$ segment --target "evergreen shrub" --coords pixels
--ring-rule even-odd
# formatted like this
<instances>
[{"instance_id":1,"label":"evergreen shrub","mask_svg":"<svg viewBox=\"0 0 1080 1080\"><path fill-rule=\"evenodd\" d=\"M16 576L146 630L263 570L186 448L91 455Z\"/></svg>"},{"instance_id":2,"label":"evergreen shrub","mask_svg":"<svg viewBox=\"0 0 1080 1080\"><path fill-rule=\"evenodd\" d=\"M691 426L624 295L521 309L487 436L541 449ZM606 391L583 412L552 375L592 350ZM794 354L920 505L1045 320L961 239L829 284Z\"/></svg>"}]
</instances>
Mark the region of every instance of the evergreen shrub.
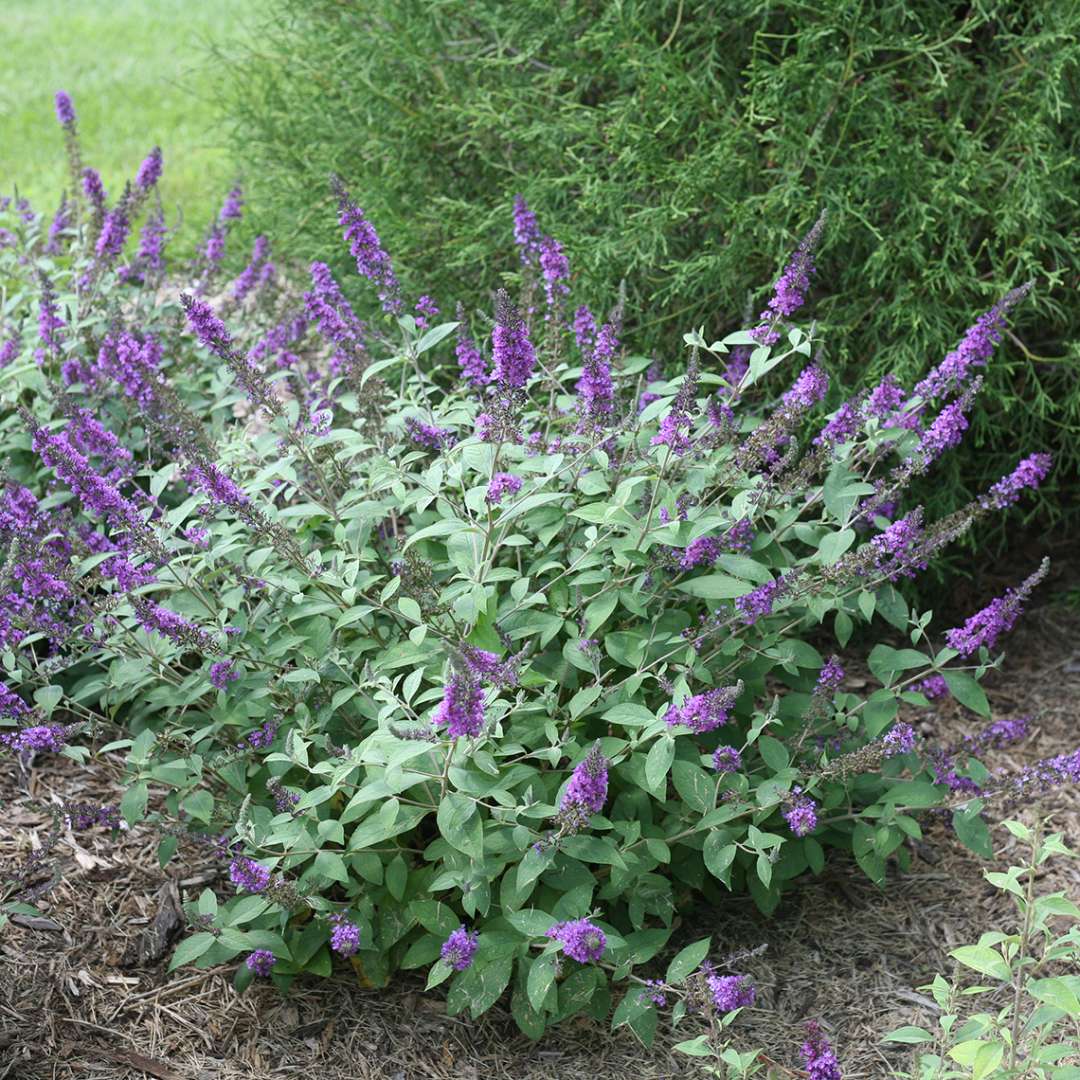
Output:
<instances>
[{"instance_id":1,"label":"evergreen shrub","mask_svg":"<svg viewBox=\"0 0 1080 1080\"><path fill-rule=\"evenodd\" d=\"M1077 121L1080 8L1067 2L954 4L944 0L714 3L710 0L444 0L277 0L274 17L249 53L228 63L236 150L247 159L262 228L282 238L303 237L304 247L342 273L347 268L326 203L312 202L329 172L339 173L378 222L406 277L444 301L467 287L492 289L517 269L514 256L500 251L504 207L520 190L568 247L581 295L599 304L626 279L628 327L640 352L661 348L680 327L705 325L716 338L737 327L763 303L762 286L822 205L833 215L821 258L820 293L814 307L826 367L848 389L892 371L908 386L975 307L990 307L1000 287L1035 279L1038 292L1018 317L985 388L987 401L964 450L950 459L923 494L938 512L984 487L1006 468L1015 442L1059 456L1058 478L1074 494L1080 450L1080 305L1076 305L1080 126ZM1044 523L1075 515L1079 502L1054 490L1035 499Z\"/></svg>"}]
</instances>

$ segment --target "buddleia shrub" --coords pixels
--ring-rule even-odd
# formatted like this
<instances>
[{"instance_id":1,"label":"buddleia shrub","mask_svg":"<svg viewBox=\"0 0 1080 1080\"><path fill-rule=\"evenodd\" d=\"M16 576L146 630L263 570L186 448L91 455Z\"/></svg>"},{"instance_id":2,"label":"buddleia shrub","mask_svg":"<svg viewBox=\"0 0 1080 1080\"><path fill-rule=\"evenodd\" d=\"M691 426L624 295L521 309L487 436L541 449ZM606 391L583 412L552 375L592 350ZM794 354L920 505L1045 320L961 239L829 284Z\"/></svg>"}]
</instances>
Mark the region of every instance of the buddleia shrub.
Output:
<instances>
[{"instance_id":1,"label":"buddleia shrub","mask_svg":"<svg viewBox=\"0 0 1080 1080\"><path fill-rule=\"evenodd\" d=\"M126 755L125 789L119 807L63 808L73 828L125 826L158 835L160 860L220 859L221 883L186 905L191 928L171 962L206 967L238 960L236 986L267 977L284 989L300 974L330 975L335 954L377 986L400 970L426 969L429 988L445 983L449 1011L481 1014L507 993L516 1022L531 1037L574 1013L608 1016L650 1040L661 1007L724 1016L755 1001L742 961L691 940L663 967L679 914L735 891L771 913L792 881L848 856L881 885L891 861L904 868L926 811L949 812L960 840L988 854L984 809L1078 777L1075 754L1009 777L986 769L983 754L1027 733L1022 716L927 744L899 713L945 691L989 719L979 680L1046 567L944 635L895 586L1043 481L1051 462L1033 453L973 502L938 520L890 507L960 441L996 340L1027 287L1006 294L909 393L890 377L826 414L816 334L791 324L810 288L822 218L790 257L760 318L723 338L692 330L655 360L625 345L623 298L598 315L573 297L569 259L520 198L512 211L520 288L462 306L445 322L431 296L407 297L376 229L339 181L331 186L339 227L368 301L358 313L324 263L270 274L266 240L235 282L221 284L202 255L129 272L124 238L153 188L138 181L112 206L82 191L59 229L8 205L2 431L10 464L3 491L2 746L28 764L41 753ZM849 684L835 654L863 626L876 685ZM6 901L27 906L41 858L7 874ZM209 229L213 255L240 199ZM73 115L61 114L73 162L79 155Z\"/></svg>"},{"instance_id":2,"label":"buddleia shrub","mask_svg":"<svg viewBox=\"0 0 1080 1080\"><path fill-rule=\"evenodd\" d=\"M340 274L348 268L327 212L312 212L311 195L331 169L342 174L377 220L409 279L436 296L455 296L461 283L494 289L515 263L500 247L504 206L520 190L569 249L581 297L602 307L623 278L628 288L627 323L638 351L666 350L674 331L704 322L718 332L739 328L748 304L756 311L774 269L824 204L832 211L814 316L828 332L822 361L846 393L891 371L909 388L977 306L990 307L999 289L1033 277L1038 283L986 380L987 407L974 417L967 445L941 464L919 495L939 515L983 489L1010 465L1015 443L1059 455L1059 474L1075 491L1080 403L1077 308L1068 295L1077 276L1077 72L1080 12L1074 5L995 2L966 7L935 0L875 4L872 19L861 3L563 2L431 2L424 0L279 0L255 50L226 62L237 152L248 165L264 230L298 237ZM1078 504L1052 488L1030 504L1048 523L1070 515ZM990 522L982 532L984 546L1005 536Z\"/></svg>"}]
</instances>

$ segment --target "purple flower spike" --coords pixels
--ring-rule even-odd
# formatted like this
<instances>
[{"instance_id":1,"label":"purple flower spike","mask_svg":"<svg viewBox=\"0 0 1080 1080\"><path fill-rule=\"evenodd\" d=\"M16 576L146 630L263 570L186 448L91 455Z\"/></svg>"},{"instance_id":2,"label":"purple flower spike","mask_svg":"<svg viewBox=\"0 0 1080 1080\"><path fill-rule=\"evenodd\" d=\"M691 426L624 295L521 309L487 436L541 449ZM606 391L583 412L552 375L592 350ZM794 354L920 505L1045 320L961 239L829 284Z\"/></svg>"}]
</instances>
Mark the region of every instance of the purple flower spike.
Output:
<instances>
[{"instance_id":1,"label":"purple flower spike","mask_svg":"<svg viewBox=\"0 0 1080 1080\"><path fill-rule=\"evenodd\" d=\"M360 940L361 932L359 926L349 920L345 914L337 913L330 916L330 921L333 927L330 940L331 949L343 956L350 957L356 954L360 947Z\"/></svg>"},{"instance_id":2,"label":"purple flower spike","mask_svg":"<svg viewBox=\"0 0 1080 1080\"><path fill-rule=\"evenodd\" d=\"M135 184L142 192L147 192L157 184L161 177L163 169L163 156L160 147L155 146L147 157L141 163L136 175Z\"/></svg>"},{"instance_id":3,"label":"purple flower spike","mask_svg":"<svg viewBox=\"0 0 1080 1080\"><path fill-rule=\"evenodd\" d=\"M992 649L1000 636L1011 630L1022 613L1025 602L1033 590L1048 574L1050 560L1044 559L1038 570L1024 580L1017 589L1010 589L1001 597L996 598L985 608L968 618L963 627L949 630L946 635L947 644L964 656L972 656L982 647Z\"/></svg>"},{"instance_id":4,"label":"purple flower spike","mask_svg":"<svg viewBox=\"0 0 1080 1080\"><path fill-rule=\"evenodd\" d=\"M1020 461L1012 473L995 483L979 502L987 509L1002 509L1015 503L1024 489L1036 489L1049 473L1052 466L1052 457L1045 453L1036 453Z\"/></svg>"},{"instance_id":5,"label":"purple flower spike","mask_svg":"<svg viewBox=\"0 0 1080 1080\"><path fill-rule=\"evenodd\" d=\"M70 127L74 125L76 121L76 115L71 97L67 92L62 90L55 93L55 109L58 122L64 127Z\"/></svg>"},{"instance_id":6,"label":"purple flower spike","mask_svg":"<svg viewBox=\"0 0 1080 1080\"><path fill-rule=\"evenodd\" d=\"M597 741L583 760L576 766L559 804L560 823L574 829L584 828L591 816L601 812L607 797L609 763L602 751L601 744Z\"/></svg>"},{"instance_id":7,"label":"purple flower spike","mask_svg":"<svg viewBox=\"0 0 1080 1080\"><path fill-rule=\"evenodd\" d=\"M554 924L547 932L547 936L561 942L567 955L581 963L598 962L606 949L606 936L600 928L586 919L578 919Z\"/></svg>"},{"instance_id":8,"label":"purple flower spike","mask_svg":"<svg viewBox=\"0 0 1080 1080\"><path fill-rule=\"evenodd\" d=\"M908 723L897 723L882 739L885 757L890 757L908 753L914 750L916 743L916 738L914 730Z\"/></svg>"},{"instance_id":9,"label":"purple flower spike","mask_svg":"<svg viewBox=\"0 0 1080 1080\"><path fill-rule=\"evenodd\" d=\"M803 837L812 832L817 826L817 806L814 800L802 794L796 789L787 807L781 813L795 837Z\"/></svg>"},{"instance_id":10,"label":"purple flower spike","mask_svg":"<svg viewBox=\"0 0 1080 1080\"><path fill-rule=\"evenodd\" d=\"M27 753L34 752L46 752L59 753L66 745L66 728L61 725L39 725L25 728L16 733L0 735L0 742L15 752Z\"/></svg>"},{"instance_id":11,"label":"purple flower spike","mask_svg":"<svg viewBox=\"0 0 1080 1080\"><path fill-rule=\"evenodd\" d=\"M335 186L339 202L339 224L343 230L343 236L350 248L350 252L355 259L358 273L375 284L384 311L393 314L399 313L403 306L400 296L400 288L389 256L383 247L375 227L366 218L362 209L352 200L344 187L338 181Z\"/></svg>"},{"instance_id":12,"label":"purple flower spike","mask_svg":"<svg viewBox=\"0 0 1080 1080\"><path fill-rule=\"evenodd\" d=\"M618 342L614 327L609 323L605 323L597 334L595 343L585 364L582 376L577 385L579 401L579 411L583 420L595 425L604 425L611 421L614 408L614 387L611 372L612 360L618 348Z\"/></svg>"},{"instance_id":13,"label":"purple flower spike","mask_svg":"<svg viewBox=\"0 0 1080 1080\"><path fill-rule=\"evenodd\" d=\"M584 353L591 352L596 333L596 325L594 317L587 305L580 305L575 312L573 323L573 329L577 346Z\"/></svg>"},{"instance_id":14,"label":"purple flower spike","mask_svg":"<svg viewBox=\"0 0 1080 1080\"><path fill-rule=\"evenodd\" d=\"M181 294L181 302L192 330L201 343L219 356L231 346L232 338L223 321L217 317L210 305L206 301L188 294Z\"/></svg>"},{"instance_id":15,"label":"purple flower spike","mask_svg":"<svg viewBox=\"0 0 1080 1080\"><path fill-rule=\"evenodd\" d=\"M496 322L492 335L492 353L494 364L492 380L508 391L523 388L531 377L535 363L535 353L525 324L505 290L499 289L496 298Z\"/></svg>"},{"instance_id":16,"label":"purple flower spike","mask_svg":"<svg viewBox=\"0 0 1080 1080\"><path fill-rule=\"evenodd\" d=\"M815 693L830 694L836 690L844 680L845 672L837 657L833 655L821 669L815 688Z\"/></svg>"},{"instance_id":17,"label":"purple flower spike","mask_svg":"<svg viewBox=\"0 0 1080 1080\"><path fill-rule=\"evenodd\" d=\"M89 202L96 212L102 213L107 199L107 194L99 173L91 167L85 167L82 172L82 184L83 192Z\"/></svg>"},{"instance_id":18,"label":"purple flower spike","mask_svg":"<svg viewBox=\"0 0 1080 1080\"><path fill-rule=\"evenodd\" d=\"M232 861L229 868L229 877L231 882L239 888L252 893L258 893L263 891L269 886L271 874L269 869L247 857L239 857Z\"/></svg>"},{"instance_id":19,"label":"purple flower spike","mask_svg":"<svg viewBox=\"0 0 1080 1080\"><path fill-rule=\"evenodd\" d=\"M232 661L219 661L212 664L209 671L209 680L214 687L225 692L230 683L241 678Z\"/></svg>"},{"instance_id":20,"label":"purple flower spike","mask_svg":"<svg viewBox=\"0 0 1080 1080\"><path fill-rule=\"evenodd\" d=\"M811 1021L806 1024L807 1039L800 1049L810 1080L843 1080L838 1061L818 1022Z\"/></svg>"},{"instance_id":21,"label":"purple flower spike","mask_svg":"<svg viewBox=\"0 0 1080 1080\"><path fill-rule=\"evenodd\" d=\"M810 278L814 270L814 252L823 231L827 213L823 210L816 222L800 243L775 285L774 293L767 306L760 316L760 324L752 333L758 344L772 345L781 337L775 328L782 317L789 317L803 305L810 287Z\"/></svg>"},{"instance_id":22,"label":"purple flower spike","mask_svg":"<svg viewBox=\"0 0 1080 1080\"><path fill-rule=\"evenodd\" d=\"M265 978L270 976L273 968L276 963L276 958L270 950L260 949L250 953L246 960L246 966L256 976Z\"/></svg>"},{"instance_id":23,"label":"purple flower spike","mask_svg":"<svg viewBox=\"0 0 1080 1080\"><path fill-rule=\"evenodd\" d=\"M714 1005L718 1012L727 1013L739 1008L750 1007L754 1005L756 998L756 990L748 975L719 976L711 972L706 975L706 980Z\"/></svg>"},{"instance_id":24,"label":"purple flower spike","mask_svg":"<svg viewBox=\"0 0 1080 1080\"><path fill-rule=\"evenodd\" d=\"M736 747L722 746L716 749L712 756L712 763L715 770L720 774L725 774L739 771L742 767L742 759L740 751Z\"/></svg>"},{"instance_id":25,"label":"purple flower spike","mask_svg":"<svg viewBox=\"0 0 1080 1080\"><path fill-rule=\"evenodd\" d=\"M459 324L457 331L457 340L455 353L463 378L471 385L478 388L486 386L490 380L485 360L477 344L469 334L463 305L457 304L456 317Z\"/></svg>"},{"instance_id":26,"label":"purple flower spike","mask_svg":"<svg viewBox=\"0 0 1080 1080\"><path fill-rule=\"evenodd\" d=\"M478 932L469 932L462 926L450 934L446 942L442 945L440 954L442 961L456 971L463 971L471 966L478 944Z\"/></svg>"},{"instance_id":27,"label":"purple flower spike","mask_svg":"<svg viewBox=\"0 0 1080 1080\"><path fill-rule=\"evenodd\" d=\"M685 725L698 735L715 729L727 723L736 700L742 692L742 684L738 682L735 686L719 688L689 697L679 706L673 704L668 708L664 719L669 726Z\"/></svg>"},{"instance_id":28,"label":"purple flower spike","mask_svg":"<svg viewBox=\"0 0 1080 1080\"><path fill-rule=\"evenodd\" d=\"M962 440L964 431L968 428L968 423L963 413L965 402L958 400L946 406L923 434L920 440L920 448L928 461L934 461L946 450L959 445Z\"/></svg>"},{"instance_id":29,"label":"purple flower spike","mask_svg":"<svg viewBox=\"0 0 1080 1080\"><path fill-rule=\"evenodd\" d=\"M828 390L829 380L825 372L816 364L812 364L804 369L797 378L792 386L783 396L783 402L787 405L802 409L810 409L815 404L824 399Z\"/></svg>"},{"instance_id":30,"label":"purple flower spike","mask_svg":"<svg viewBox=\"0 0 1080 1080\"><path fill-rule=\"evenodd\" d=\"M523 196L515 195L513 206L514 230L515 243L520 248L522 264L526 264L535 261L540 248L540 236L535 213L530 210Z\"/></svg>"},{"instance_id":31,"label":"purple flower spike","mask_svg":"<svg viewBox=\"0 0 1080 1080\"><path fill-rule=\"evenodd\" d=\"M237 184L228 193L219 212L218 219L223 224L231 221L238 220L242 217L244 201L241 187Z\"/></svg>"},{"instance_id":32,"label":"purple flower spike","mask_svg":"<svg viewBox=\"0 0 1080 1080\"><path fill-rule=\"evenodd\" d=\"M976 321L956 348L914 388L914 394L927 401L960 390L970 377L975 367L984 367L991 356L1005 326L1007 312L1030 292L1033 283L1029 282L1010 292Z\"/></svg>"},{"instance_id":33,"label":"purple flower spike","mask_svg":"<svg viewBox=\"0 0 1080 1080\"><path fill-rule=\"evenodd\" d=\"M541 239L539 261L544 281L549 317L560 308L564 297L569 293L569 287L566 283L570 275L570 266L560 243L552 237L545 236Z\"/></svg>"},{"instance_id":34,"label":"purple flower spike","mask_svg":"<svg viewBox=\"0 0 1080 1080\"><path fill-rule=\"evenodd\" d=\"M486 502L492 505L500 504L505 494L516 495L521 489L523 482L521 477L507 473L496 473L489 483L485 497Z\"/></svg>"},{"instance_id":35,"label":"purple flower spike","mask_svg":"<svg viewBox=\"0 0 1080 1080\"><path fill-rule=\"evenodd\" d=\"M444 696L433 717L437 727L446 727L449 738L455 739L465 736L475 737L482 734L485 726L484 703L484 693L478 679L466 664L455 665L445 685Z\"/></svg>"}]
</instances>

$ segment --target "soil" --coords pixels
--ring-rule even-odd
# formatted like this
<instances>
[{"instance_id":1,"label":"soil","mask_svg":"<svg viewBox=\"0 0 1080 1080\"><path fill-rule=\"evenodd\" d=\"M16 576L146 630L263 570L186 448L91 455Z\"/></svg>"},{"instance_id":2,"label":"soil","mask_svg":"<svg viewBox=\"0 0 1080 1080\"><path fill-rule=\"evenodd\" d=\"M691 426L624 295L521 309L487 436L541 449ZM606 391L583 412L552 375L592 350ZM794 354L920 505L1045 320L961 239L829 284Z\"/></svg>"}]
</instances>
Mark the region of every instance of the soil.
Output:
<instances>
[{"instance_id":1,"label":"soil","mask_svg":"<svg viewBox=\"0 0 1080 1080\"><path fill-rule=\"evenodd\" d=\"M147 928L167 932L178 892L202 889L218 872L213 864L158 868L155 837L137 829L116 835L97 829L63 838L55 851L64 879L38 903L44 920L35 929L9 925L0 939L0 1080L128 1080L229 1080L317 1076L322 1080L547 1080L621 1080L704 1075L699 1061L672 1052L673 1043L698 1033L691 1019L673 1032L664 1024L652 1050L594 1020L572 1021L535 1044L521 1036L506 1010L496 1007L477 1022L447 1015L439 993L423 994L421 978L402 977L387 990L364 989L344 964L332 979L303 981L283 1000L269 985L256 985L243 997L232 991L230 969L166 971L166 959L148 959ZM990 928L1013 929L1016 915L1010 900L985 882L982 872L993 867L962 848L944 825L931 825L907 874L894 868L884 891L875 887L850 863L833 859L822 875L797 885L771 919L761 917L746 898L734 897L717 909L684 911L680 933L690 940L710 931L722 953L768 946L745 963L758 985L760 1007L742 1012L733 1029L741 1049L764 1048L778 1077L802 1075L798 1051L805 1019L820 1019L839 1053L847 1080L887 1076L907 1052L880 1042L883 1034L905 1023L933 1027L935 1005L919 988L937 972L952 974L948 951ZM1010 642L1006 667L985 682L997 716L1033 713L1038 727L1020 746L995 754L994 766L1016 766L1077 747L1080 725L1080 613L1056 605L1030 612ZM1 777L0 860L21 859L47 834L50 819L30 800L118 802L120 764L107 756L88 767L57 757L42 758L29 774L10 769ZM1080 849L1080 788L1073 786L1010 812L1030 824L1049 815L1069 846ZM1061 859L1048 863L1039 887L1080 897L1080 863ZM978 725L977 719L949 698L926 721L948 737ZM1024 860L1023 850L1006 830L994 829L997 869ZM865 677L854 661L847 663L850 681Z\"/></svg>"}]
</instances>

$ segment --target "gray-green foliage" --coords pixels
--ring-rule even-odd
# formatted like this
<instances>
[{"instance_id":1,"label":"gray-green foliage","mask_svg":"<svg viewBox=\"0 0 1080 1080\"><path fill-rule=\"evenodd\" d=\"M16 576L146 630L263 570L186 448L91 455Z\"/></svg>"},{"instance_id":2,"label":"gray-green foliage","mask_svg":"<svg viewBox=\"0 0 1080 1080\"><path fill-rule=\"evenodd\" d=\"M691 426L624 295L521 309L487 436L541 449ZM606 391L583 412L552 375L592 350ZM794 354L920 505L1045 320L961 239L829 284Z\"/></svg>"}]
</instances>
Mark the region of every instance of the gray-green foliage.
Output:
<instances>
[{"instance_id":1,"label":"gray-green foliage","mask_svg":"<svg viewBox=\"0 0 1080 1080\"><path fill-rule=\"evenodd\" d=\"M629 284L628 319L642 348L661 346L676 328L704 323L713 333L737 327L749 302L756 308L785 254L822 205L832 210L813 315L823 323L827 354L849 386L890 369L909 381L950 348L974 311L990 306L1003 288L1034 277L1037 289L987 378L987 403L965 450L947 465L931 493L943 506L1003 472L1016 446L1056 452L1060 477L1072 476L1078 458L1080 308L1069 295L1077 279L1078 130L1075 109L1080 8L1067 0L957 4L939 0L773 4L675 0L581 1L277 0L277 15L256 50L231 67L237 142L249 161L259 207L279 235L301 233L327 261L343 266L329 216L311 199L334 169L350 183L410 278L443 300L456 296L462 279L489 286L516 265L513 252L493 257L512 193L522 190L568 250L586 297L604 297L623 276ZM1052 518L1069 510L1051 488L1039 505Z\"/></svg>"}]
</instances>

